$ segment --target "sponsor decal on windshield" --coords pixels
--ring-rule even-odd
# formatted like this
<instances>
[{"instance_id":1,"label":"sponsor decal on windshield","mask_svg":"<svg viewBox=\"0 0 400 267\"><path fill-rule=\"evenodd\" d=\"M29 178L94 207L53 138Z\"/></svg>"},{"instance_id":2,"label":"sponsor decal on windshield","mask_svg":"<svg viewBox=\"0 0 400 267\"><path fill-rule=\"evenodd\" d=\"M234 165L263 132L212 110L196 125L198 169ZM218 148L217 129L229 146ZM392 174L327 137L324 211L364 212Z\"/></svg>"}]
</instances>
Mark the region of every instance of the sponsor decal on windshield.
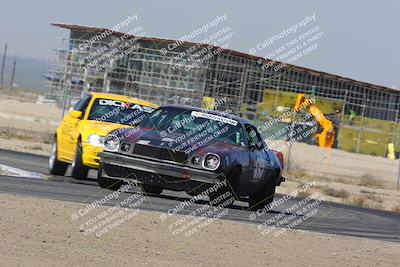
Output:
<instances>
[{"instance_id":1,"label":"sponsor decal on windshield","mask_svg":"<svg viewBox=\"0 0 400 267\"><path fill-rule=\"evenodd\" d=\"M208 119L225 123L235 126L236 126L238 122L235 120L228 118L212 114L195 111L192 111L191 114L192 116L202 118Z\"/></svg>"}]
</instances>

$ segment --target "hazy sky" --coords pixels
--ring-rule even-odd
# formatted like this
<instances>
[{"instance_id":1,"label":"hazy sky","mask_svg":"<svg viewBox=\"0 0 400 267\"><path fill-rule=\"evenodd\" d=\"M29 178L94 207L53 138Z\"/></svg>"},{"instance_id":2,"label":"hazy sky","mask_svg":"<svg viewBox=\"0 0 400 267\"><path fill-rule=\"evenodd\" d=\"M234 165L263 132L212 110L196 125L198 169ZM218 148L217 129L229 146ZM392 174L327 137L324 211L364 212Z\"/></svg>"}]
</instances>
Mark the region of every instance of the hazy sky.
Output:
<instances>
[{"instance_id":1,"label":"hazy sky","mask_svg":"<svg viewBox=\"0 0 400 267\"><path fill-rule=\"evenodd\" d=\"M147 36L162 37L174 39L191 32L217 16L227 14L227 23L236 34L229 42L229 48L243 52L247 52L265 39L286 29L301 20L306 16L317 15L313 25L317 25L324 31L324 36L318 42L318 48L311 53L298 59L294 64L386 86L400 88L400 1L393 0L377 1L356 0L352 1L266 1L202 0L195 1L173 0L166 1L158 0L135 1L131 0L107 1L96 1L70 0L66 1L48 0L27 1L18 0L8 1L2 0L0 12L0 51L2 52L5 40L10 44L10 54L16 53L20 56L51 60L56 38L66 37L69 31L50 26L50 22L62 22L89 26L110 27L116 24L129 15L138 14L138 24L142 26ZM265 50L256 54L263 56L269 51ZM200 37L192 41L201 41Z\"/></svg>"}]
</instances>

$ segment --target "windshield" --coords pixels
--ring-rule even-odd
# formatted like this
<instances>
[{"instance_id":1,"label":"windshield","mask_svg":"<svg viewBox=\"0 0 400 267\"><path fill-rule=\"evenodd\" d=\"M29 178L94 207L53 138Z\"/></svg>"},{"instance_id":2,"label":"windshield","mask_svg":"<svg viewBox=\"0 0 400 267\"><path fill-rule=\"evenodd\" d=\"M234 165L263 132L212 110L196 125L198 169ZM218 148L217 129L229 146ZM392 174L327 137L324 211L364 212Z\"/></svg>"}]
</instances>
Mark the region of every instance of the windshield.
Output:
<instances>
[{"instance_id":1,"label":"windshield","mask_svg":"<svg viewBox=\"0 0 400 267\"><path fill-rule=\"evenodd\" d=\"M241 124L237 121L224 116L211 114L206 111L196 111L171 107L165 107L163 108L159 108L139 125L141 127L159 130L161 134L170 137L174 136L175 137L183 142L192 143L207 140L207 143L211 143L217 141L221 141L233 144L237 144L245 146L243 130Z\"/></svg>"},{"instance_id":2,"label":"windshield","mask_svg":"<svg viewBox=\"0 0 400 267\"><path fill-rule=\"evenodd\" d=\"M96 99L94 102L92 107L88 116L88 120L93 120L106 122L117 123L119 124L135 126L155 110L153 108L129 102L119 101L107 99Z\"/></svg>"}]
</instances>

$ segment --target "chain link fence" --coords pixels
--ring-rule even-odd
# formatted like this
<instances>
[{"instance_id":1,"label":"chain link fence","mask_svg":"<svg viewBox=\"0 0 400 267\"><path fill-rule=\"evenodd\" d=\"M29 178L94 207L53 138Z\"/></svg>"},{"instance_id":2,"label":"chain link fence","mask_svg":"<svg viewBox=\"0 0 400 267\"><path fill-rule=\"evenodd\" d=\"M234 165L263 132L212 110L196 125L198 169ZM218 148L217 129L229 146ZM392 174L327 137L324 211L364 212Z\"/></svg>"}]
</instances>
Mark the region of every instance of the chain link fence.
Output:
<instances>
[{"instance_id":1,"label":"chain link fence","mask_svg":"<svg viewBox=\"0 0 400 267\"><path fill-rule=\"evenodd\" d=\"M84 94L90 91L116 93L147 100L159 104L173 103L202 106L205 97L213 100L226 99L217 109L226 110L248 118L261 125L280 116L293 107L298 94L305 94L316 99L316 105L334 124L338 132L336 143L338 148L346 151L386 157L388 144L394 144L395 151L399 145L400 134L398 125L400 98L398 91L329 74L289 65L282 65L275 62L265 69L257 58L230 50L223 50L216 47L208 47L207 54L201 60L189 61L189 57L201 52L204 46L191 43L183 43L173 50L165 49L172 41L158 39L142 38L135 39L134 43L122 51L123 55L116 58L106 58L100 63L92 64L92 61L108 52L99 53L99 48L108 47L121 36L111 35L82 49L80 45L86 42L97 33L75 29L71 29L70 38L61 39L56 50L56 57L47 75L48 98L56 100L62 108L67 109L72 105ZM286 118L270 128L267 134L276 138L288 138L289 134L287 126L292 124L292 118ZM296 116L294 120L295 133L298 127L316 127L308 122L299 122L300 116ZM312 135L300 141L311 144L315 143ZM278 137L275 132L282 132Z\"/></svg>"}]
</instances>

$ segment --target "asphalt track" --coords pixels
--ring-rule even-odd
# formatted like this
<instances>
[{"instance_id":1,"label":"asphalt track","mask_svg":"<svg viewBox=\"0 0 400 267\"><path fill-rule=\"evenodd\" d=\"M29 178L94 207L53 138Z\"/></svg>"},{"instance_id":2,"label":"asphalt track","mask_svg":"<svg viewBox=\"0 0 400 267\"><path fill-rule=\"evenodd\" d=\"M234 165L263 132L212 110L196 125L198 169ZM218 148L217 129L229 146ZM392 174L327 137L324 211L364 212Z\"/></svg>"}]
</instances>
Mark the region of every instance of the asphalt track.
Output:
<instances>
[{"instance_id":1,"label":"asphalt track","mask_svg":"<svg viewBox=\"0 0 400 267\"><path fill-rule=\"evenodd\" d=\"M281 220L286 218L294 220L300 218L304 219L302 223L295 225L294 229L341 235L369 238L396 242L400 242L400 214L396 213L355 207L326 202L322 202L315 206L316 214L305 220L305 215L298 212L286 212L288 208L300 203L301 198L294 198L286 201L267 213L258 215L246 209L246 202L236 202L233 208L229 209L223 219L242 222L257 225L273 219L282 214ZM50 199L90 204L113 192L99 188L95 178L95 172L90 172L90 178L85 180L77 180L70 177L50 176L46 179L39 179L9 176L0 176L0 193L22 195ZM0 149L0 164L6 165L32 172L47 174L47 157ZM140 209L166 213L170 210L180 205L184 201L191 198L183 192L163 191L161 196L147 195ZM112 206L129 197L136 191L140 191L140 188L132 188L130 192L122 193L119 198L108 201L106 205ZM188 214L202 207L205 201L200 200L195 203L187 206L177 214ZM282 197L278 195L275 199Z\"/></svg>"}]
</instances>

